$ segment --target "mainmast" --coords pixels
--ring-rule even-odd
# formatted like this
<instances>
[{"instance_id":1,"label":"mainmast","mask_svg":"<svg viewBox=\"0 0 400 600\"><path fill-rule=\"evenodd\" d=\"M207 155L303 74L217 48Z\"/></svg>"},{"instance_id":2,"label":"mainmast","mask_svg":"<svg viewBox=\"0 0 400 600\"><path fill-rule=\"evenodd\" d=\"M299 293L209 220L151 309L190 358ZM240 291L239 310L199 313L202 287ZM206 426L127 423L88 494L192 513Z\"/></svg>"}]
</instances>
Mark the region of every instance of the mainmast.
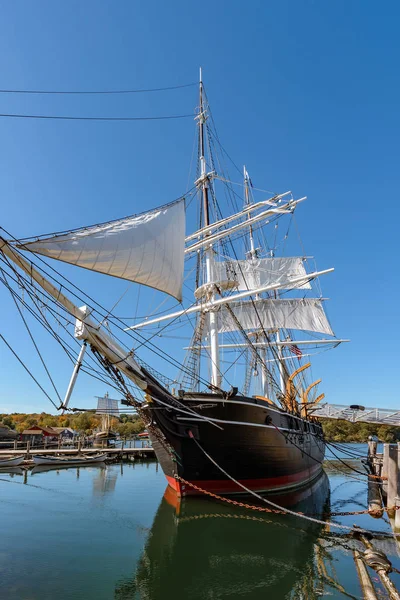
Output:
<instances>
[{"instance_id":1,"label":"mainmast","mask_svg":"<svg viewBox=\"0 0 400 600\"><path fill-rule=\"evenodd\" d=\"M247 207L251 204L249 191L250 179L247 171L245 166L243 167L244 175L244 187L245 203L245 207ZM253 231L252 225L250 223L249 228L250 254L251 259L257 258L257 250L255 249ZM252 219L251 218L250 211L248 214L248 220Z\"/></svg>"},{"instance_id":2,"label":"mainmast","mask_svg":"<svg viewBox=\"0 0 400 600\"><path fill-rule=\"evenodd\" d=\"M285 394L285 383L282 348L280 344L280 332L278 327L276 332L277 352L279 376L279 386L282 394ZM249 191L250 179L245 166L244 166L244 181L245 201L246 205L250 205ZM254 245L254 240L252 226L249 225L250 253L251 259L257 258L257 251ZM268 384L266 376L265 369L262 369L262 389L264 397L268 395ZM266 361L266 348L260 348L261 360ZM277 293L275 290L274 295L277 299Z\"/></svg>"},{"instance_id":3,"label":"mainmast","mask_svg":"<svg viewBox=\"0 0 400 600\"><path fill-rule=\"evenodd\" d=\"M261 362L261 392L264 397L268 397L268 385L266 369L266 348L259 348L258 352ZM249 186L251 185L251 181L245 166L243 167L244 181L244 186L245 206L248 207L251 203ZM250 247L249 256L251 261L257 258L257 250L255 247L253 231L253 228L250 222L249 227L249 235ZM260 297L259 294L254 295L257 301ZM250 213L248 215L248 220L251 218ZM258 334L256 337L256 341L258 341Z\"/></svg>"},{"instance_id":4,"label":"mainmast","mask_svg":"<svg viewBox=\"0 0 400 600\"><path fill-rule=\"evenodd\" d=\"M207 228L210 224L209 195L208 193L209 185L209 179L206 168L204 126L207 116L204 107L202 72L200 67L200 75L199 90L200 94L199 113L200 166L201 170L201 175L198 181L202 194L204 221L203 226ZM220 389L221 383L218 331L218 319L217 312L210 310L208 313L210 342L211 376L211 385ZM205 284L212 284L214 279L214 271L213 267L214 261L214 254L212 242L205 248L205 263L206 267L205 280ZM208 300L212 302L215 300L215 286L211 285L208 294ZM207 232L204 237L208 237L211 233Z\"/></svg>"}]
</instances>

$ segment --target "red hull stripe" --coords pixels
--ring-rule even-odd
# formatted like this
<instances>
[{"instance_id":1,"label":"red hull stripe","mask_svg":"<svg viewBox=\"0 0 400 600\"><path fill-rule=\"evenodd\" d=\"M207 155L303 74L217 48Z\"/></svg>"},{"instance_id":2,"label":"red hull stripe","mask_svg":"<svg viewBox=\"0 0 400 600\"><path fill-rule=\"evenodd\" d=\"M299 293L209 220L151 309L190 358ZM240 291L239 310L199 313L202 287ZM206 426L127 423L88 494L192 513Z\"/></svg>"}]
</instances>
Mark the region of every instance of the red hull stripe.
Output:
<instances>
[{"instance_id":1,"label":"red hull stripe","mask_svg":"<svg viewBox=\"0 0 400 600\"><path fill-rule=\"evenodd\" d=\"M321 465L318 464L311 468L297 473L271 478L265 478L244 480L240 480L241 483L253 491L277 491L296 486L311 480L317 473L321 469ZM234 482L230 480L225 479L223 480L198 480L190 482L205 490L216 493L244 493L244 490ZM178 494L187 495L194 495L200 493L190 486L181 483L172 477L167 476L168 483Z\"/></svg>"},{"instance_id":2,"label":"red hull stripe","mask_svg":"<svg viewBox=\"0 0 400 600\"><path fill-rule=\"evenodd\" d=\"M176 492L180 493L180 482L174 478L169 476L166 476L169 486L173 488Z\"/></svg>"}]
</instances>

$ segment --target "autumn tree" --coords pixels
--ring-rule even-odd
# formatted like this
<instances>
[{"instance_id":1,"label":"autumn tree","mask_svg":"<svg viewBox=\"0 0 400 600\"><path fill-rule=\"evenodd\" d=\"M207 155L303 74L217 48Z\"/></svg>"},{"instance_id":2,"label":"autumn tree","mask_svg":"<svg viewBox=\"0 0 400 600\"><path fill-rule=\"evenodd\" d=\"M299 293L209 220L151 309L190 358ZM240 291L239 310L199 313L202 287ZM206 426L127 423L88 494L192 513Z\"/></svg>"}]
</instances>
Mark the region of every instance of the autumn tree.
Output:
<instances>
[{"instance_id":1,"label":"autumn tree","mask_svg":"<svg viewBox=\"0 0 400 600\"><path fill-rule=\"evenodd\" d=\"M15 429L15 424L11 416L5 416L0 420L1 424L11 429Z\"/></svg>"}]
</instances>

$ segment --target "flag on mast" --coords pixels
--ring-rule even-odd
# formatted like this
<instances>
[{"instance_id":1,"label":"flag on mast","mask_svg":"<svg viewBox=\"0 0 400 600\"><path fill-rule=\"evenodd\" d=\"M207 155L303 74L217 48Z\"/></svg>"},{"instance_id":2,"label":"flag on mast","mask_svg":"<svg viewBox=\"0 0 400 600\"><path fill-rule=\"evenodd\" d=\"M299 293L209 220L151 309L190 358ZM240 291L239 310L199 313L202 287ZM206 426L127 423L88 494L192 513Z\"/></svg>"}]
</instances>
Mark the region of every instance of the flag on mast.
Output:
<instances>
[{"instance_id":1,"label":"flag on mast","mask_svg":"<svg viewBox=\"0 0 400 600\"><path fill-rule=\"evenodd\" d=\"M294 354L300 359L302 356L302 352L300 348L297 345L293 344L289 346L289 351L293 354Z\"/></svg>"}]
</instances>

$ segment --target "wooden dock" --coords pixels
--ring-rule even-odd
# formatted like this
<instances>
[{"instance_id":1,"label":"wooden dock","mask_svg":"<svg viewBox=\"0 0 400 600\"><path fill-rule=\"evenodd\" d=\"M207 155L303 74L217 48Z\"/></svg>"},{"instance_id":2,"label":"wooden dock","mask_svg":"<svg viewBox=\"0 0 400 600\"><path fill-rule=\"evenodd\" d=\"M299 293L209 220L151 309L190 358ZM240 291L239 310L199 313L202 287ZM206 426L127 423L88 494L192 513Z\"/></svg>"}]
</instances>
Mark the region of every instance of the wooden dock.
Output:
<instances>
[{"instance_id":1,"label":"wooden dock","mask_svg":"<svg viewBox=\"0 0 400 600\"><path fill-rule=\"evenodd\" d=\"M392 529L396 535L400 530L400 444L383 444L383 453L377 453L377 442L371 439L368 443L368 455L366 465L369 471L368 492L368 506L369 514L376 518L381 518L386 512ZM391 600L400 600L400 595L388 575L392 570L392 566L385 553L377 553L376 547L372 541L372 537L368 537L360 532L358 537L367 549L356 558L362 558L365 564L373 569L379 577ZM372 599L378 597L370 594L373 590L370 589L371 580L367 581L363 588L363 582L360 576L361 583L364 593L364 598ZM397 548L400 553L400 542L399 537L395 537Z\"/></svg>"},{"instance_id":2,"label":"wooden dock","mask_svg":"<svg viewBox=\"0 0 400 600\"><path fill-rule=\"evenodd\" d=\"M155 458L154 448L143 446L145 447L131 448L119 447L91 448L37 448L5 449L0 449L0 458L8 456L25 456L25 464L29 464L34 461L30 458L34 455L66 456L71 455L81 455L106 454L110 460L131 460L137 458Z\"/></svg>"},{"instance_id":3,"label":"wooden dock","mask_svg":"<svg viewBox=\"0 0 400 600\"><path fill-rule=\"evenodd\" d=\"M377 453L377 441L368 441L368 454L367 463L372 476L369 481L369 488L374 499L374 505L370 500L369 504L370 513L371 515L378 504L383 512L387 512L393 531L397 534L400 530L400 443L393 444L383 443L383 453ZM375 484L379 492L372 490ZM374 479L377 484L374 483Z\"/></svg>"}]
</instances>

